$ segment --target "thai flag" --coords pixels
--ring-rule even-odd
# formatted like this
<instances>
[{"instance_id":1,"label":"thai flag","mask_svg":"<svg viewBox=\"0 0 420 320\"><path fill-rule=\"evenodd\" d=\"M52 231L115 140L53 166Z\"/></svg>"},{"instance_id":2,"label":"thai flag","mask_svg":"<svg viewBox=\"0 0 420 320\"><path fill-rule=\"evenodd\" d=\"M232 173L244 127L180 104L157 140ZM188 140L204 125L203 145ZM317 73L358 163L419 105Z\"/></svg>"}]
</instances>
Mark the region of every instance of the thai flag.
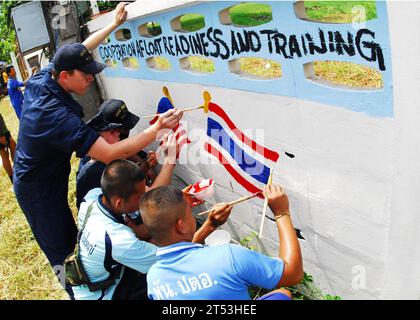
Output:
<instances>
[{"instance_id":1,"label":"thai flag","mask_svg":"<svg viewBox=\"0 0 420 320\"><path fill-rule=\"evenodd\" d=\"M177 143L178 141L179 151L186 144L191 143L191 142L188 138L186 130L182 128L182 123L179 123L176 127L172 129L174 133L175 131ZM171 109L174 109L174 107L171 103L169 99L165 97L163 97L159 102L158 106L157 111L156 113L160 114L165 112ZM158 120L158 119L158 115L149 122L151 126L153 124ZM178 156L179 158L179 153Z\"/></svg>"},{"instance_id":2,"label":"thai flag","mask_svg":"<svg viewBox=\"0 0 420 320\"><path fill-rule=\"evenodd\" d=\"M258 193L267 184L270 173L270 167L273 167L279 157L278 153L259 144L239 130L222 108L213 103L209 103L209 107L207 131L208 140L205 144L205 150L216 158L225 168L234 179L247 190L252 193ZM263 198L263 195L258 195Z\"/></svg>"}]
</instances>

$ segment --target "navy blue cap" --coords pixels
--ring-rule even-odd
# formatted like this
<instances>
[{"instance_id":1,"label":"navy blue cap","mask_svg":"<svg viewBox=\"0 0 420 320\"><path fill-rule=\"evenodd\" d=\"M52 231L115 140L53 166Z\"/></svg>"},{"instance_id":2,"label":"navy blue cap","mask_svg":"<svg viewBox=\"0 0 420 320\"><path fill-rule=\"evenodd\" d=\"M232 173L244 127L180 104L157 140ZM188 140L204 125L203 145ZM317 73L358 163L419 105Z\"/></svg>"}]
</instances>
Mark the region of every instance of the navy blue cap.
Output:
<instances>
[{"instance_id":1,"label":"navy blue cap","mask_svg":"<svg viewBox=\"0 0 420 320\"><path fill-rule=\"evenodd\" d=\"M123 129L127 131L131 130L138 122L140 118L134 114L128 111L128 109L123 100L110 99L103 102L101 106L97 115L87 122L87 125L96 131L100 132L109 130L119 128Z\"/></svg>"},{"instance_id":2,"label":"navy blue cap","mask_svg":"<svg viewBox=\"0 0 420 320\"><path fill-rule=\"evenodd\" d=\"M92 56L88 49L81 43L70 43L64 45L57 50L52 60L54 64L54 69L59 72L63 71L67 71L76 69L88 74L96 74L102 71L106 66L106 64L100 63L95 61Z\"/></svg>"}]
</instances>

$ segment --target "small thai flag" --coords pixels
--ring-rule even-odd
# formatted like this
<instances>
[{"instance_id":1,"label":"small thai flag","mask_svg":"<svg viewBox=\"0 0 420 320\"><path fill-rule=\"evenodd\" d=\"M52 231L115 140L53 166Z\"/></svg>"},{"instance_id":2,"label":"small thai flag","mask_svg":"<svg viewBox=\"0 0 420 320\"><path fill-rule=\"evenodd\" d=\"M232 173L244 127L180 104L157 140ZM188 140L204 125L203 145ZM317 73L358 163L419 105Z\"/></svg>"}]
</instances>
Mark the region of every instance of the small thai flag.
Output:
<instances>
[{"instance_id":1,"label":"small thai flag","mask_svg":"<svg viewBox=\"0 0 420 320\"><path fill-rule=\"evenodd\" d=\"M279 157L278 153L259 144L239 130L222 108L213 103L209 103L209 108L207 130L208 142L205 143L205 150L218 159L218 160L235 180L247 190L252 193L258 193L267 184L270 173L270 167L273 167ZM262 194L258 195L263 198Z\"/></svg>"},{"instance_id":2,"label":"small thai flag","mask_svg":"<svg viewBox=\"0 0 420 320\"><path fill-rule=\"evenodd\" d=\"M182 123L179 123L176 127L172 129L173 131L176 135L176 140L177 140L180 152L182 147L186 144L191 143L191 142L188 138L186 130L182 128ZM158 106L157 111L156 113L161 114L171 109L174 109L174 107L171 103L169 99L165 97L163 97L159 102ZM158 119L158 115L149 122L151 126L153 124L154 124ZM178 156L179 158L179 153Z\"/></svg>"}]
</instances>

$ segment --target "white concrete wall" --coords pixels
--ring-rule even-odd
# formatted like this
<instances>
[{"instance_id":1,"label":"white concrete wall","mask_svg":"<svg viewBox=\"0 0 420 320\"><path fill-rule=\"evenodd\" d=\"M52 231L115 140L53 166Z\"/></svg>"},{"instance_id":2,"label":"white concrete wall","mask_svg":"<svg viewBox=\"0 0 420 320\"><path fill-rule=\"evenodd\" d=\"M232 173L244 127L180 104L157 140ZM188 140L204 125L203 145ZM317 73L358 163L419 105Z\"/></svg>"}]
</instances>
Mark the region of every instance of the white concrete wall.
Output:
<instances>
[{"instance_id":1,"label":"white concrete wall","mask_svg":"<svg viewBox=\"0 0 420 320\"><path fill-rule=\"evenodd\" d=\"M419 181L420 136L416 131L420 112L417 107L420 96L420 72L418 56L420 45L412 41L412 30L420 30L420 6L418 2L389 3L388 10L392 52L395 118L376 118L332 106L297 99L208 86L100 76L100 80L107 98L124 99L129 108L140 116L154 113L164 85L169 88L175 105L185 107L201 105L203 91L208 90L212 95L212 101L229 110L229 116L244 129L265 128L265 145L282 152L274 176L274 182L284 185L290 197L294 225L301 230L306 240L301 240L305 270L312 275L322 290L349 299L420 298L420 254L416 246L420 238L416 230L420 224L418 197ZM214 201L231 201L245 192L220 165L177 165L176 174L189 183L195 182L201 178L214 177L218 184ZM258 230L261 214L262 201L257 199L236 206L226 227L238 240L254 230ZM260 248L273 256L277 254L278 242L275 224L267 220ZM206 127L206 120L202 112L191 112L184 116L189 129ZM136 3L129 6L129 19L150 11L151 7ZM109 21L109 16L95 20L89 25L92 32ZM365 288L357 288L359 276L363 276L365 271L366 283ZM147 121L141 120L136 130L142 130L148 126ZM283 150L294 154L295 158L291 159L284 155ZM152 10L164 10L161 4L156 3ZM191 1L176 1L177 6Z\"/></svg>"},{"instance_id":2,"label":"white concrete wall","mask_svg":"<svg viewBox=\"0 0 420 320\"><path fill-rule=\"evenodd\" d=\"M420 135L418 131L418 120L420 116L419 102L420 98L420 62L419 58L420 44L417 33L420 29L420 1L393 1L388 3L388 9L393 60L394 103L395 119L395 132L393 156L393 179L391 216L388 235L385 276L386 281L382 296L403 299L420 299L420 251L418 247L420 243L420 234L418 230L420 225L420 203L419 199L420 181L420 169L418 160L420 156Z\"/></svg>"}]
</instances>

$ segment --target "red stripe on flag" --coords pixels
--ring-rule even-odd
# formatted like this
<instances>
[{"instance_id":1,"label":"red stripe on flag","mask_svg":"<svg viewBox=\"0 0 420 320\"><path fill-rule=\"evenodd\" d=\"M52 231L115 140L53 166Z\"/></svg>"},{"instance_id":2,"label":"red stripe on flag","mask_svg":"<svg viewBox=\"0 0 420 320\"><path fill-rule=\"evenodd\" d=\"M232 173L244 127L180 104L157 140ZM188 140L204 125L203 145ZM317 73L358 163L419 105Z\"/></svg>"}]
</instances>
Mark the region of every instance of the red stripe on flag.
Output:
<instances>
[{"instance_id":1,"label":"red stripe on flag","mask_svg":"<svg viewBox=\"0 0 420 320\"><path fill-rule=\"evenodd\" d=\"M149 124L152 125L158 120L159 116L155 116L150 122L149 120Z\"/></svg>"},{"instance_id":2,"label":"red stripe on flag","mask_svg":"<svg viewBox=\"0 0 420 320\"><path fill-rule=\"evenodd\" d=\"M186 135L186 130L183 129L179 131L176 135L176 140L178 140L180 136L185 135Z\"/></svg>"},{"instance_id":3,"label":"red stripe on flag","mask_svg":"<svg viewBox=\"0 0 420 320\"><path fill-rule=\"evenodd\" d=\"M255 193L263 191L257 187L241 176L229 163L222 153L221 153L214 147L210 144L206 142L205 145L205 150L212 155L218 159L218 160L225 168L235 180L247 190L252 193ZM258 194L257 196L263 199L265 198L262 194Z\"/></svg>"},{"instance_id":4,"label":"red stripe on flag","mask_svg":"<svg viewBox=\"0 0 420 320\"><path fill-rule=\"evenodd\" d=\"M280 158L278 153L263 146L259 144L253 140L249 138L238 129L222 108L215 104L210 102L209 105L209 111L213 112L223 119L236 136L236 137L255 151L265 157L275 162Z\"/></svg>"}]
</instances>

